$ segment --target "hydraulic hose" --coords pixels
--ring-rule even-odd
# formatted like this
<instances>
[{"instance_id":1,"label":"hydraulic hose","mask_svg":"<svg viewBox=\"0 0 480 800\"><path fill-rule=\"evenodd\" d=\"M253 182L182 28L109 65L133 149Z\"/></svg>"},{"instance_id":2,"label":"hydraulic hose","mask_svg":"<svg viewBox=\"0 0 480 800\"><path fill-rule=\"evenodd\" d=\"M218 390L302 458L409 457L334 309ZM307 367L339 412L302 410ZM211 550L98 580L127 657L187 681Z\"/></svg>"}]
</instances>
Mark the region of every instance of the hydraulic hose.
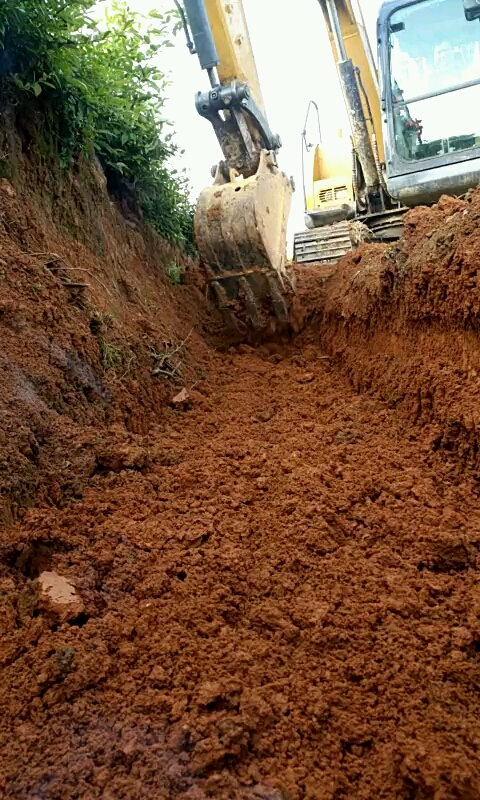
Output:
<instances>
[{"instance_id":1,"label":"hydraulic hose","mask_svg":"<svg viewBox=\"0 0 480 800\"><path fill-rule=\"evenodd\" d=\"M307 112L302 133L302 180L304 199L304 208L307 212L307 196L305 184L305 152L309 153L314 144L307 143L307 125L311 107L314 106L316 110L318 128L319 142L320 144L322 140L321 128L319 111L317 103L311 99L308 105Z\"/></svg>"},{"instance_id":2,"label":"hydraulic hose","mask_svg":"<svg viewBox=\"0 0 480 800\"><path fill-rule=\"evenodd\" d=\"M178 0L174 0L175 5L177 9L181 20L185 35L187 47L191 54L196 54L195 47L190 35L190 32L184 9L180 2Z\"/></svg>"}]
</instances>

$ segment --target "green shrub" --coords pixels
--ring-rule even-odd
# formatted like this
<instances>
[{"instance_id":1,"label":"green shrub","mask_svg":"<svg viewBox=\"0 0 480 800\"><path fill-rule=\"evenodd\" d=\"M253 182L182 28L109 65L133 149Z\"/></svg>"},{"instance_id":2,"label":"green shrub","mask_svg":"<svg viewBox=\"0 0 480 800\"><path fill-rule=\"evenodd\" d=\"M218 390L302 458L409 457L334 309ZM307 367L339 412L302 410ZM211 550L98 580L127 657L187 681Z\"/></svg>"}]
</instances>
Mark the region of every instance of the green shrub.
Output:
<instances>
[{"instance_id":1,"label":"green shrub","mask_svg":"<svg viewBox=\"0 0 480 800\"><path fill-rule=\"evenodd\" d=\"M0 89L4 95L11 89L36 97L54 121L54 125L62 167L67 168L78 153L93 146L105 171L110 192L142 211L145 219L164 237L189 251L193 250L193 209L189 200L185 179L169 167L168 160L176 151L171 134L165 130L168 123L161 114L168 82L155 62L160 49L172 46L171 37L178 22L175 10L164 15L154 11L148 19L130 10L124 2L115 2L102 21L96 21L90 16L94 3L90 0L3 0L0 6Z\"/></svg>"},{"instance_id":2,"label":"green shrub","mask_svg":"<svg viewBox=\"0 0 480 800\"><path fill-rule=\"evenodd\" d=\"M100 342L102 365L105 370L114 370L122 364L122 354L119 348L111 344L106 342L102 339Z\"/></svg>"},{"instance_id":3,"label":"green shrub","mask_svg":"<svg viewBox=\"0 0 480 800\"><path fill-rule=\"evenodd\" d=\"M177 285L183 282L183 267L175 262L171 262L165 267L165 271L170 280L173 285Z\"/></svg>"}]
</instances>

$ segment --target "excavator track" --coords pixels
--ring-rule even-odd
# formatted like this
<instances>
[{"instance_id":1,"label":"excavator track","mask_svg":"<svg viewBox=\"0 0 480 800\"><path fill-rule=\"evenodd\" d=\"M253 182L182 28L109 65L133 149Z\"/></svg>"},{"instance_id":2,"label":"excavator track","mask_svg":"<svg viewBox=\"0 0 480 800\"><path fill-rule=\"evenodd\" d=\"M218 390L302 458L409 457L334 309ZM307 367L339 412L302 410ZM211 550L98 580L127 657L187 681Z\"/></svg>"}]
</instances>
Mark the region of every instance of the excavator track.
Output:
<instances>
[{"instance_id":1,"label":"excavator track","mask_svg":"<svg viewBox=\"0 0 480 800\"><path fill-rule=\"evenodd\" d=\"M353 248L350 232L349 223L345 221L296 234L294 238L294 261L298 263L314 262L327 263L332 263L337 261Z\"/></svg>"},{"instance_id":2,"label":"excavator track","mask_svg":"<svg viewBox=\"0 0 480 800\"><path fill-rule=\"evenodd\" d=\"M363 231L364 235L354 228L358 223L346 221L305 231L294 236L294 262L299 263L315 262L320 263L334 263L356 247L361 240L377 242L392 242L399 239L403 231L403 217L406 209L400 208L363 218L359 218L358 222Z\"/></svg>"},{"instance_id":3,"label":"excavator track","mask_svg":"<svg viewBox=\"0 0 480 800\"><path fill-rule=\"evenodd\" d=\"M362 220L368 226L372 233L372 241L386 242L399 240L403 233L403 218L407 208L399 208L384 212L383 214L377 214L368 219Z\"/></svg>"}]
</instances>

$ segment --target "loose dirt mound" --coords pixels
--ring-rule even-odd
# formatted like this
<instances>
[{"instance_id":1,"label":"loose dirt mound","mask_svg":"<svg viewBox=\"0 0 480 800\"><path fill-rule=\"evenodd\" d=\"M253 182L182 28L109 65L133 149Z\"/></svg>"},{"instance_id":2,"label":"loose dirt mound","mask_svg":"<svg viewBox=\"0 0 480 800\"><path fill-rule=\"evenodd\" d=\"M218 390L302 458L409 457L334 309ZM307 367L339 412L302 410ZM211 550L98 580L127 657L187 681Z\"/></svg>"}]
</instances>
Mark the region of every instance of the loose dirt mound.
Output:
<instances>
[{"instance_id":1,"label":"loose dirt mound","mask_svg":"<svg viewBox=\"0 0 480 800\"><path fill-rule=\"evenodd\" d=\"M433 448L455 454L460 469L469 468L478 469L479 434L478 394L480 387L480 351L478 334L480 325L480 189L461 200L445 197L432 209L420 208L407 213L404 239L397 246L365 245L341 262L330 281L326 283L311 270L298 270L299 292L295 302L294 319L300 342L319 341L350 380L357 391L369 391L397 409L411 422L429 427Z\"/></svg>"},{"instance_id":2,"label":"loose dirt mound","mask_svg":"<svg viewBox=\"0 0 480 800\"><path fill-rule=\"evenodd\" d=\"M2 740L3 792L7 798L215 798L253 800L360 798L472 798L480 796L478 669L480 646L478 578L480 515L472 481L456 485L447 469L429 468L430 446L382 402L352 393L345 380L330 371L329 362L314 349L263 360L255 353L218 357L216 372L188 411L170 410L154 440L163 447L163 460L143 471L98 475L83 499L64 510L31 511L23 527L6 531L3 541ZM55 606L41 587L52 583L52 572L68 598Z\"/></svg>"}]
</instances>

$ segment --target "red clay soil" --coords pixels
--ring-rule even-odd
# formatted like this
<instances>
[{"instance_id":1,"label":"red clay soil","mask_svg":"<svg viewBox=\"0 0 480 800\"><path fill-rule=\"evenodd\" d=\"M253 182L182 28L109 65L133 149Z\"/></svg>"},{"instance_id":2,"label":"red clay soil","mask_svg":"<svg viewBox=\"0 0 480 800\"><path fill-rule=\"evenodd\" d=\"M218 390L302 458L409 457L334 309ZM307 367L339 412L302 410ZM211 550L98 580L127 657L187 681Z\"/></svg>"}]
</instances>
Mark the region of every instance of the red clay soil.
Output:
<instances>
[{"instance_id":1,"label":"red clay soil","mask_svg":"<svg viewBox=\"0 0 480 800\"><path fill-rule=\"evenodd\" d=\"M83 487L96 470L107 467L111 443L119 440L144 449L140 459L149 458L145 438L151 425L157 423L172 395L172 386L195 383L208 367L209 351L203 336L214 338L218 323L206 306L203 286L191 262L142 225L126 221L109 200L101 174L91 163L82 167L82 187L67 185L59 208L77 220L78 229L69 230L54 221L38 193L22 193L21 188L4 179L0 183L0 522L11 523L21 518L25 509L40 502L57 504L81 495ZM183 270L183 284L173 286L166 270Z\"/></svg>"},{"instance_id":2,"label":"red clay soil","mask_svg":"<svg viewBox=\"0 0 480 800\"><path fill-rule=\"evenodd\" d=\"M22 526L4 530L2 580L1 787L5 798L276 798L416 798L478 798L480 794L479 728L480 596L478 585L480 514L475 481L470 475L458 482L452 463L432 464L431 442L380 401L354 393L314 346L299 353L244 352L215 357L215 371L186 410L171 409L150 439L163 452L163 462L144 469L96 475L83 498L63 509L30 510ZM65 622L40 607L34 581L43 570L53 570L74 583L85 610Z\"/></svg>"},{"instance_id":3,"label":"red clay soil","mask_svg":"<svg viewBox=\"0 0 480 800\"><path fill-rule=\"evenodd\" d=\"M408 214L405 240L394 247L366 246L344 260L330 278L322 271L298 268L298 292L292 311L293 343L230 349L195 268L133 218L126 221L108 199L101 173L90 163L79 163L63 181L40 172L12 133L17 179L0 183L0 502L0 797L24 800L205 800L477 800L480 796L480 592L478 580L480 536L478 411L480 282L480 193ZM172 286L166 274L173 266L184 266L184 284Z\"/></svg>"},{"instance_id":4,"label":"red clay soil","mask_svg":"<svg viewBox=\"0 0 480 800\"><path fill-rule=\"evenodd\" d=\"M459 468L480 469L480 421L478 401L480 386L480 190L475 190L462 199L443 197L432 209L418 208L406 214L404 238L395 246L365 245L342 261L329 281L319 274L316 269L298 269L298 291L292 314L298 344L318 342L332 358L333 362L349 379L356 391L369 393L396 408L408 423L430 427L433 445L438 450L456 454Z\"/></svg>"}]
</instances>

